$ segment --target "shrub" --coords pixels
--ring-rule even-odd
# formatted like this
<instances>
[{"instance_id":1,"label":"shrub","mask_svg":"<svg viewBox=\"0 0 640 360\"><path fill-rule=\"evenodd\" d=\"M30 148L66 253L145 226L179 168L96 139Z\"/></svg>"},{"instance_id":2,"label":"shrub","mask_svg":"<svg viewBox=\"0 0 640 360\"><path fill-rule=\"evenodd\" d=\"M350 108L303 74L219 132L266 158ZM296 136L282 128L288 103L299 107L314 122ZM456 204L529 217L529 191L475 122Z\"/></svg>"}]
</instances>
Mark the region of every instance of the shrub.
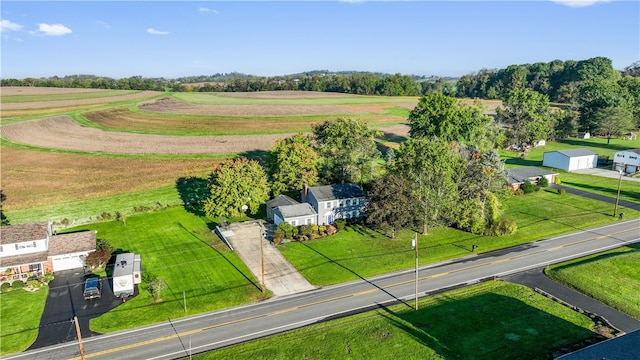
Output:
<instances>
[{"instance_id":1,"label":"shrub","mask_svg":"<svg viewBox=\"0 0 640 360\"><path fill-rule=\"evenodd\" d=\"M323 225L319 225L318 228L318 233L323 234L321 233L326 233L327 227L328 226Z\"/></svg>"},{"instance_id":2,"label":"shrub","mask_svg":"<svg viewBox=\"0 0 640 360\"><path fill-rule=\"evenodd\" d=\"M310 237L312 234L313 233L311 225L301 225L299 228L299 234L303 236Z\"/></svg>"},{"instance_id":3,"label":"shrub","mask_svg":"<svg viewBox=\"0 0 640 360\"><path fill-rule=\"evenodd\" d=\"M549 185L549 181L545 176L541 177L538 183L539 186L542 187L548 187Z\"/></svg>"},{"instance_id":4,"label":"shrub","mask_svg":"<svg viewBox=\"0 0 640 360\"><path fill-rule=\"evenodd\" d=\"M282 234L275 232L272 237L272 239L273 243L278 244L280 244L282 240Z\"/></svg>"},{"instance_id":5,"label":"shrub","mask_svg":"<svg viewBox=\"0 0 640 360\"><path fill-rule=\"evenodd\" d=\"M20 289L24 288L25 284L23 281L19 280L16 280L12 282L11 286L14 290L19 289Z\"/></svg>"},{"instance_id":6,"label":"shrub","mask_svg":"<svg viewBox=\"0 0 640 360\"><path fill-rule=\"evenodd\" d=\"M311 224L311 229L313 233L317 234L318 233L318 229L320 227L316 224Z\"/></svg>"},{"instance_id":7,"label":"shrub","mask_svg":"<svg viewBox=\"0 0 640 360\"><path fill-rule=\"evenodd\" d=\"M556 176L554 179L554 184L561 184L561 182L560 178Z\"/></svg>"},{"instance_id":8,"label":"shrub","mask_svg":"<svg viewBox=\"0 0 640 360\"><path fill-rule=\"evenodd\" d=\"M537 187L528 180L527 180L522 184L521 188L524 194L529 194L535 191L535 187Z\"/></svg>"},{"instance_id":9,"label":"shrub","mask_svg":"<svg viewBox=\"0 0 640 360\"><path fill-rule=\"evenodd\" d=\"M11 290L11 284L7 282L3 283L0 286L0 292L7 292Z\"/></svg>"},{"instance_id":10,"label":"shrub","mask_svg":"<svg viewBox=\"0 0 640 360\"><path fill-rule=\"evenodd\" d=\"M560 195L562 195L566 193L566 191L567 190L561 188L557 189L557 193Z\"/></svg>"},{"instance_id":11,"label":"shrub","mask_svg":"<svg viewBox=\"0 0 640 360\"><path fill-rule=\"evenodd\" d=\"M346 226L346 220L344 219L336 219L334 223L337 229L339 230L343 230Z\"/></svg>"},{"instance_id":12,"label":"shrub","mask_svg":"<svg viewBox=\"0 0 640 360\"><path fill-rule=\"evenodd\" d=\"M510 235L515 233L517 230L517 223L514 221L507 218L502 218L497 222L492 225L489 231L491 233L488 235L497 236Z\"/></svg>"},{"instance_id":13,"label":"shrub","mask_svg":"<svg viewBox=\"0 0 640 360\"><path fill-rule=\"evenodd\" d=\"M26 285L27 285L28 288L35 289L39 289L42 285L42 283L40 281L36 280L28 280Z\"/></svg>"},{"instance_id":14,"label":"shrub","mask_svg":"<svg viewBox=\"0 0 640 360\"><path fill-rule=\"evenodd\" d=\"M49 272L48 272L42 277L42 281L47 284L53 280L54 278L54 277L53 273Z\"/></svg>"}]
</instances>

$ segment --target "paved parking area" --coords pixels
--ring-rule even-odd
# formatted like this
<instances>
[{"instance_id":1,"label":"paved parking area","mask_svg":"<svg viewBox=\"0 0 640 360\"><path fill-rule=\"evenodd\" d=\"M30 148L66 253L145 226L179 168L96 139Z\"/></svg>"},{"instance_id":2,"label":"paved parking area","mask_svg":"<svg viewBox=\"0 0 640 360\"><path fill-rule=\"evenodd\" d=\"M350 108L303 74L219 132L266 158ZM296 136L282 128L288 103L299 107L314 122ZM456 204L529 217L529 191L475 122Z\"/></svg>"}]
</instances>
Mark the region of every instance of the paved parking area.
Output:
<instances>
[{"instance_id":1,"label":"paved parking area","mask_svg":"<svg viewBox=\"0 0 640 360\"><path fill-rule=\"evenodd\" d=\"M262 239L261 235L269 225L261 220L238 223L232 223L222 230L223 234L231 244L234 250L253 273L260 283L263 275L263 263L264 265L264 282L267 288L276 296L288 295L303 291L311 290L315 288L300 274L268 240Z\"/></svg>"},{"instance_id":2,"label":"paved parking area","mask_svg":"<svg viewBox=\"0 0 640 360\"><path fill-rule=\"evenodd\" d=\"M83 296L84 274L83 269L75 269L55 272L53 281L49 283L49 291L41 319L38 335L35 341L28 349L34 349L77 340L77 335L73 318L77 316L82 338L98 335L89 329L89 320L108 312L122 303L120 299L114 297L108 278L101 278L102 286L102 295L100 299L84 300Z\"/></svg>"}]
</instances>

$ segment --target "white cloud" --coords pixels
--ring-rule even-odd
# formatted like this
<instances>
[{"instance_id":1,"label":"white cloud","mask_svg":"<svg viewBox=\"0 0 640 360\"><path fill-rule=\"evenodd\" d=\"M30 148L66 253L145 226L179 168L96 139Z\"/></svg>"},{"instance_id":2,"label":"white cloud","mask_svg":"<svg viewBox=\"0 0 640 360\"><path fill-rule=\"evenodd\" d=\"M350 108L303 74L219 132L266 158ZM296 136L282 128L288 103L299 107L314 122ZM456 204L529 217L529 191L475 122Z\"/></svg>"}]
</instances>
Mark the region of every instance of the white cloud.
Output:
<instances>
[{"instance_id":1,"label":"white cloud","mask_svg":"<svg viewBox=\"0 0 640 360\"><path fill-rule=\"evenodd\" d=\"M204 7L199 7L198 11L202 13L209 13L218 14L220 13L216 10Z\"/></svg>"},{"instance_id":2,"label":"white cloud","mask_svg":"<svg viewBox=\"0 0 640 360\"><path fill-rule=\"evenodd\" d=\"M18 31L22 30L22 25L17 24L12 22L8 20L0 20L0 32L11 31Z\"/></svg>"},{"instance_id":3,"label":"white cloud","mask_svg":"<svg viewBox=\"0 0 640 360\"><path fill-rule=\"evenodd\" d=\"M72 33L72 30L65 26L61 24L48 24L42 23L38 25L39 30L35 32L31 32L32 34L48 36L60 36Z\"/></svg>"},{"instance_id":4,"label":"white cloud","mask_svg":"<svg viewBox=\"0 0 640 360\"><path fill-rule=\"evenodd\" d=\"M162 31L156 30L152 28L149 28L145 31L147 31L147 33L155 35L166 35L170 33L166 31Z\"/></svg>"},{"instance_id":5,"label":"white cloud","mask_svg":"<svg viewBox=\"0 0 640 360\"><path fill-rule=\"evenodd\" d=\"M612 1L610 0L552 0L553 2L575 8L584 7L590 6L599 3L604 3Z\"/></svg>"}]
</instances>

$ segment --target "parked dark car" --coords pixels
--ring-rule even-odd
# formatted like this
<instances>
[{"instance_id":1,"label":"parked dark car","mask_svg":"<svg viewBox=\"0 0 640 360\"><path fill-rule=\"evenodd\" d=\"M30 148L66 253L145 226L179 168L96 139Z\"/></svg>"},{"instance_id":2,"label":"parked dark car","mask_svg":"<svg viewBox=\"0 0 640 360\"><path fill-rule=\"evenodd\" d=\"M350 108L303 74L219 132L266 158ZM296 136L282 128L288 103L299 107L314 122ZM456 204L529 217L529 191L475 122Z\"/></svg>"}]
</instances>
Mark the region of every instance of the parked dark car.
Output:
<instances>
[{"instance_id":1,"label":"parked dark car","mask_svg":"<svg viewBox=\"0 0 640 360\"><path fill-rule=\"evenodd\" d=\"M83 296L85 300L88 300L101 297L101 278L97 278L87 278L85 281Z\"/></svg>"}]
</instances>

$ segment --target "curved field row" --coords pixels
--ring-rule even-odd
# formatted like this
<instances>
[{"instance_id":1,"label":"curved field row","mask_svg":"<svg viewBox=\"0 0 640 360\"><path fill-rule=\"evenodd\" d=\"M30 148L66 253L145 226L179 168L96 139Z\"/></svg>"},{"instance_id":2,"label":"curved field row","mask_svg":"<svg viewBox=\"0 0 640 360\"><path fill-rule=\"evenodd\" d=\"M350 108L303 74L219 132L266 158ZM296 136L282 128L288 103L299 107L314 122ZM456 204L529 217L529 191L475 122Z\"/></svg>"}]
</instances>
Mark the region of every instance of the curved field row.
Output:
<instances>
[{"instance_id":1,"label":"curved field row","mask_svg":"<svg viewBox=\"0 0 640 360\"><path fill-rule=\"evenodd\" d=\"M87 98L66 100L44 101L13 102L9 103L2 103L3 116L7 116L6 111L11 110L61 108L81 105L98 104L132 100L148 98L162 93L161 92L153 91L144 91L131 94L94 98Z\"/></svg>"},{"instance_id":2,"label":"curved field row","mask_svg":"<svg viewBox=\"0 0 640 360\"><path fill-rule=\"evenodd\" d=\"M138 106L140 109L151 112L178 114L210 115L227 116L267 117L270 116L301 116L335 114L377 114L384 113L384 106L390 107L394 105L386 104L377 104L373 105L367 104L339 105L320 104L315 105L211 105L193 104L179 101L172 97L166 97L141 103Z\"/></svg>"},{"instance_id":3,"label":"curved field row","mask_svg":"<svg viewBox=\"0 0 640 360\"><path fill-rule=\"evenodd\" d=\"M114 132L82 126L67 116L57 116L44 119L27 121L1 126L0 131L2 136L17 143L40 147L63 150L119 154L215 154L238 153L269 150L277 140L293 134L267 135L220 136L186 136L150 135Z\"/></svg>"},{"instance_id":4,"label":"curved field row","mask_svg":"<svg viewBox=\"0 0 640 360\"><path fill-rule=\"evenodd\" d=\"M0 127L0 134L5 138L14 142L38 147L63 150L117 154L183 154L187 155L202 154L219 154L242 153L257 151L267 151L271 149L277 140L293 135L293 133L270 135L212 136L185 136L153 135L113 132L80 125L67 116L59 116L44 119L27 121L7 125ZM406 125L397 125L383 128L387 137L406 136L408 130Z\"/></svg>"},{"instance_id":5,"label":"curved field row","mask_svg":"<svg viewBox=\"0 0 640 360\"><path fill-rule=\"evenodd\" d=\"M313 124L343 116L351 116L341 113L307 116L266 116L262 117L250 116L229 116L225 117L213 115L173 114L144 113L132 111L126 107L111 107L111 108L87 112L83 114L86 119L105 128L144 132L149 132L169 134L208 135L255 134L259 133L266 134L300 132L310 132ZM366 122L372 125L386 125L404 122L406 118L386 113L378 114L366 114L358 113L358 117L365 118ZM254 112L259 112L264 106L254 108ZM216 112L214 108L209 110Z\"/></svg>"}]
</instances>

